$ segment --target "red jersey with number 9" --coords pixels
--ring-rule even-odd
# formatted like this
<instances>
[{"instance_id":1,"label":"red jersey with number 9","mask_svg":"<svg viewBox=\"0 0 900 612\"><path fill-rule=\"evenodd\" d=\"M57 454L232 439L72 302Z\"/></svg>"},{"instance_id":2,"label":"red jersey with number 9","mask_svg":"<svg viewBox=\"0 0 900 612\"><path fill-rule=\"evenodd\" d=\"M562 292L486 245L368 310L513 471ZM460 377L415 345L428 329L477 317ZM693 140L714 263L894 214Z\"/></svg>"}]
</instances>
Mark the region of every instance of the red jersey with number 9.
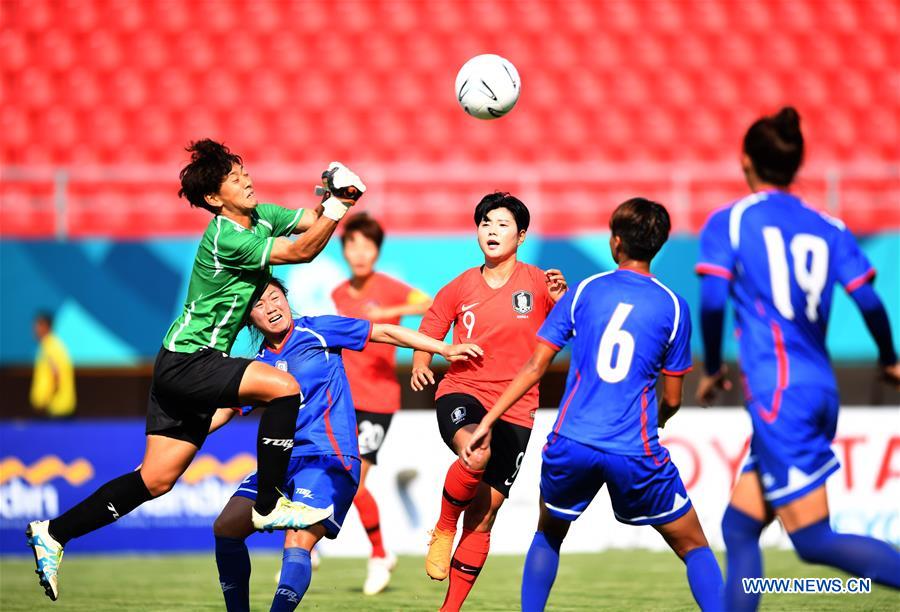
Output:
<instances>
[{"instance_id":1,"label":"red jersey with number 9","mask_svg":"<svg viewBox=\"0 0 900 612\"><path fill-rule=\"evenodd\" d=\"M471 342L479 345L485 352L483 359L453 362L437 389L437 398L452 393L464 393L476 397L488 411L532 354L537 342L537 333L554 304L546 284L544 271L534 266L517 261L514 272L503 287L493 289L484 280L480 267L472 268L461 274L439 291L432 306L424 316L418 331L442 341L453 324L453 343ZM539 389L537 383L501 418L515 424L531 428L539 401Z\"/></svg>"}]
</instances>

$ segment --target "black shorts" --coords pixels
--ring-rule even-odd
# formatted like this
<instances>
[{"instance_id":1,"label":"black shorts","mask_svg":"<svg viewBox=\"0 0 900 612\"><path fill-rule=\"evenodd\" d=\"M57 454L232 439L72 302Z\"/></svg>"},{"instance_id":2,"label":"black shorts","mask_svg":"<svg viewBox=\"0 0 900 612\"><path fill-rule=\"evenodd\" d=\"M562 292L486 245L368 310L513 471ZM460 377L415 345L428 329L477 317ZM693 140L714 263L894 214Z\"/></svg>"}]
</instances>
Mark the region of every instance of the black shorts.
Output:
<instances>
[{"instance_id":1,"label":"black shorts","mask_svg":"<svg viewBox=\"0 0 900 612\"><path fill-rule=\"evenodd\" d=\"M377 454L383 443L390 426L393 417L393 413L379 413L356 410L357 427L360 458L373 464L377 464Z\"/></svg>"},{"instance_id":2,"label":"black shorts","mask_svg":"<svg viewBox=\"0 0 900 612\"><path fill-rule=\"evenodd\" d=\"M201 349L192 353L171 352L162 347L156 358L148 403L146 433L165 436L189 442L200 448L207 435L213 414L218 408L239 407L239 388L245 370L253 361L249 359L228 357L225 353L212 349Z\"/></svg>"},{"instance_id":3,"label":"black shorts","mask_svg":"<svg viewBox=\"0 0 900 612\"><path fill-rule=\"evenodd\" d=\"M498 419L493 428L490 447L491 455L484 473L483 481L507 497L519 471L531 433L531 429ZM439 397L436 401L436 412L441 436L448 447L455 453L452 442L455 433L464 426L471 424L477 425L487 413L481 403L471 395L459 393L452 393Z\"/></svg>"}]
</instances>

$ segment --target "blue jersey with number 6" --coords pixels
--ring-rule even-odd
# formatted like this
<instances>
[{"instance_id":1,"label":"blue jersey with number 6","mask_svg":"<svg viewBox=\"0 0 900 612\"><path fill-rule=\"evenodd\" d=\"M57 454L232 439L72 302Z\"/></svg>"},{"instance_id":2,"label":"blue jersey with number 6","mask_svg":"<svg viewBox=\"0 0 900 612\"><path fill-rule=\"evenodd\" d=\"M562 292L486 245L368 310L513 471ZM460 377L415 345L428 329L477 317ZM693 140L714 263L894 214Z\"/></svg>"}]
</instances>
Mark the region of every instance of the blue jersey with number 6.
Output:
<instances>
[{"instance_id":1,"label":"blue jersey with number 6","mask_svg":"<svg viewBox=\"0 0 900 612\"><path fill-rule=\"evenodd\" d=\"M657 432L657 407L655 387L660 372L679 375L691 370L690 336L692 331L687 303L653 276L621 269L595 275L584 280L557 303L538 333L539 339L557 350L571 342L572 352L565 394L550 438L559 435L595 448L624 455L641 455L657 457L661 452Z\"/></svg>"},{"instance_id":2,"label":"blue jersey with number 6","mask_svg":"<svg viewBox=\"0 0 900 612\"><path fill-rule=\"evenodd\" d=\"M798 385L837 389L825 344L825 337L835 283L840 282L849 293L871 280L875 271L843 223L812 209L794 195L779 190L752 194L713 214L701 232L698 273L716 275L728 279L735 307L737 332L739 336L741 366L754 395Z\"/></svg>"}]
</instances>

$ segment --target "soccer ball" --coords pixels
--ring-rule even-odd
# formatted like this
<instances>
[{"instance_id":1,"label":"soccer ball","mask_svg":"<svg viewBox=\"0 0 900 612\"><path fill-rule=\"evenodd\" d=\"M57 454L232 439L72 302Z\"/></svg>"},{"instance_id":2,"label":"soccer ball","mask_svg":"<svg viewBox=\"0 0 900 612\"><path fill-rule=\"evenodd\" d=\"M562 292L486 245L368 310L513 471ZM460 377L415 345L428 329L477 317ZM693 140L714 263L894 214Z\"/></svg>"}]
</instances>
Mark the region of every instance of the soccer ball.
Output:
<instances>
[{"instance_id":1,"label":"soccer ball","mask_svg":"<svg viewBox=\"0 0 900 612\"><path fill-rule=\"evenodd\" d=\"M520 94L521 82L515 66L503 57L493 54L483 54L474 57L465 63L457 74L455 85L457 100L465 112L477 118L489 120L501 117L510 111L516 103Z\"/></svg>"}]
</instances>

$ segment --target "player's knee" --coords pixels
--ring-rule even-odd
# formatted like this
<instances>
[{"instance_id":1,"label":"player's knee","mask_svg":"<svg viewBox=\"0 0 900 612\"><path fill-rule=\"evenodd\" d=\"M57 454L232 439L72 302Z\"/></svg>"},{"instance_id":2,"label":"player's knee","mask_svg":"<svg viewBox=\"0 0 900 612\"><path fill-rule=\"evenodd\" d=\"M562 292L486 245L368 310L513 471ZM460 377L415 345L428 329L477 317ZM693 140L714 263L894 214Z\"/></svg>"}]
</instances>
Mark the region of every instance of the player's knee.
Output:
<instances>
[{"instance_id":1,"label":"player's knee","mask_svg":"<svg viewBox=\"0 0 900 612\"><path fill-rule=\"evenodd\" d=\"M746 541L758 541L765 523L759 521L730 505L726 509L721 524L723 538L727 547L737 546Z\"/></svg>"},{"instance_id":2,"label":"player's knee","mask_svg":"<svg viewBox=\"0 0 900 612\"><path fill-rule=\"evenodd\" d=\"M149 493L155 498L163 495L169 492L173 488L177 478L172 478L165 475L157 474L149 474L142 473L142 477Z\"/></svg>"},{"instance_id":3,"label":"player's knee","mask_svg":"<svg viewBox=\"0 0 900 612\"><path fill-rule=\"evenodd\" d=\"M215 520L213 524L214 537L225 538L238 538L242 536L236 528L235 522L232 517L229 516L225 513L221 513Z\"/></svg>"},{"instance_id":4,"label":"player's knee","mask_svg":"<svg viewBox=\"0 0 900 612\"><path fill-rule=\"evenodd\" d=\"M486 468L491 456L490 448L485 448L483 449L478 449L473 452L468 459L468 466L472 469L478 471L482 471Z\"/></svg>"},{"instance_id":5,"label":"player's knee","mask_svg":"<svg viewBox=\"0 0 900 612\"><path fill-rule=\"evenodd\" d=\"M803 561L814 564L827 562L829 558L828 548L834 534L826 520L788 534L798 555Z\"/></svg>"},{"instance_id":6,"label":"player's knee","mask_svg":"<svg viewBox=\"0 0 900 612\"><path fill-rule=\"evenodd\" d=\"M571 525L569 521L557 518L551 515L545 510L543 510L539 519L538 526L538 531L543 533L548 542L553 543L560 543L564 540Z\"/></svg>"},{"instance_id":7,"label":"player's knee","mask_svg":"<svg viewBox=\"0 0 900 612\"><path fill-rule=\"evenodd\" d=\"M213 524L213 528L214 536L218 538L221 537L230 537L231 534L228 528L228 521L220 514L215 520Z\"/></svg>"},{"instance_id":8,"label":"player's knee","mask_svg":"<svg viewBox=\"0 0 900 612\"><path fill-rule=\"evenodd\" d=\"M697 549L709 547L707 540L701 533L699 538L695 537L688 538L682 541L672 543L673 550L679 558L684 559L688 554Z\"/></svg>"},{"instance_id":9,"label":"player's knee","mask_svg":"<svg viewBox=\"0 0 900 612\"><path fill-rule=\"evenodd\" d=\"M733 541L739 533L738 527L734 524L731 507L729 505L724 514L721 523L721 530L726 546L729 546L729 541Z\"/></svg>"},{"instance_id":10,"label":"player's knee","mask_svg":"<svg viewBox=\"0 0 900 612\"><path fill-rule=\"evenodd\" d=\"M816 564L823 560L818 546L805 542L799 542L792 538L792 541L797 554L802 561L813 564Z\"/></svg>"},{"instance_id":11,"label":"player's knee","mask_svg":"<svg viewBox=\"0 0 900 612\"><path fill-rule=\"evenodd\" d=\"M283 397L288 397L300 394L300 388L298 383L295 378L287 374L282 373L282 375L278 376L275 380L270 383L270 391L272 399L277 399Z\"/></svg>"},{"instance_id":12,"label":"player's knee","mask_svg":"<svg viewBox=\"0 0 900 612\"><path fill-rule=\"evenodd\" d=\"M468 530L480 532L486 532L491 531L493 525L496 518L496 512L489 509L486 513L464 517L464 528Z\"/></svg>"}]
</instances>

